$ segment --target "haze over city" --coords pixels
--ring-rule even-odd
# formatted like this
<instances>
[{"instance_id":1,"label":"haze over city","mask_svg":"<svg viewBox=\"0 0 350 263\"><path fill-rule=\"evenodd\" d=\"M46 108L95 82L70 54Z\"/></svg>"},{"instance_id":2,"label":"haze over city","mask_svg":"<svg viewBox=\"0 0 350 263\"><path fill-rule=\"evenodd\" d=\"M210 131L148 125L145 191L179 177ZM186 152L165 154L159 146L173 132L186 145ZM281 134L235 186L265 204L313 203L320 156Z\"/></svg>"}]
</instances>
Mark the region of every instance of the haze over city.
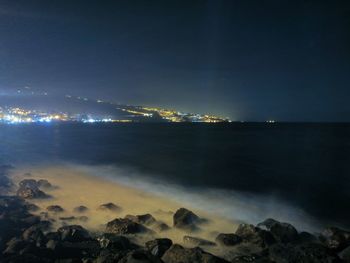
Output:
<instances>
[{"instance_id":1,"label":"haze over city","mask_svg":"<svg viewBox=\"0 0 350 263\"><path fill-rule=\"evenodd\" d=\"M0 5L0 58L1 62L0 95L27 86L52 93L112 100L124 104L141 105L176 109L180 111L223 116L233 120L262 121L273 119L284 121L349 121L350 107L347 101L349 95L350 46L349 17L350 3L339 1L331 3L327 1L270 1L266 2L230 1L136 1L137 4L126 1L105 1L101 4L96 1L11 1L1 0Z\"/></svg>"}]
</instances>

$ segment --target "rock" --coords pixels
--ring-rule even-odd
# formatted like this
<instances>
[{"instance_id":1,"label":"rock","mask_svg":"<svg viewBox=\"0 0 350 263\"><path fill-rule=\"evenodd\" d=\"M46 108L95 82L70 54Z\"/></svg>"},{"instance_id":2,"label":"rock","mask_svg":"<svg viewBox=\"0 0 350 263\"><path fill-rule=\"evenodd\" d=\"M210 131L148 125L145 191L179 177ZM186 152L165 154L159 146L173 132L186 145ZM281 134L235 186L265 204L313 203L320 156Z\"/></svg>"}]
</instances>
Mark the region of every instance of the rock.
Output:
<instances>
[{"instance_id":1,"label":"rock","mask_svg":"<svg viewBox=\"0 0 350 263\"><path fill-rule=\"evenodd\" d=\"M162 257L164 254L172 245L173 244L171 240L167 238L159 238L161 239L156 239L146 242L145 245L149 252L153 255L158 257Z\"/></svg>"},{"instance_id":2,"label":"rock","mask_svg":"<svg viewBox=\"0 0 350 263\"><path fill-rule=\"evenodd\" d=\"M298 233L297 231L291 224L287 223L282 223L276 220L270 218L268 219L267 219L263 222L256 225L260 228L264 228L270 231L276 240L283 243L293 242L297 240L298 238Z\"/></svg>"},{"instance_id":3,"label":"rock","mask_svg":"<svg viewBox=\"0 0 350 263\"><path fill-rule=\"evenodd\" d=\"M6 243L7 247L3 252L3 254L19 254L19 251L23 249L23 248L29 243L19 238L13 237L7 244Z\"/></svg>"},{"instance_id":4,"label":"rock","mask_svg":"<svg viewBox=\"0 0 350 263\"><path fill-rule=\"evenodd\" d=\"M341 262L338 256L333 252L329 249L319 244L312 243L295 245L291 244L286 244L279 243L272 245L269 249L269 256L272 261L276 263L334 263Z\"/></svg>"},{"instance_id":5,"label":"rock","mask_svg":"<svg viewBox=\"0 0 350 263\"><path fill-rule=\"evenodd\" d=\"M158 258L154 257L153 255L146 251L142 250L134 250L130 252L118 262L121 263L162 263L162 261Z\"/></svg>"},{"instance_id":6,"label":"rock","mask_svg":"<svg viewBox=\"0 0 350 263\"><path fill-rule=\"evenodd\" d=\"M55 250L57 247L59 243L59 241L51 239L46 243L46 248L53 250Z\"/></svg>"},{"instance_id":7,"label":"rock","mask_svg":"<svg viewBox=\"0 0 350 263\"><path fill-rule=\"evenodd\" d=\"M152 225L152 229L156 231L157 232L161 232L168 231L170 228L167 224L159 221L157 221Z\"/></svg>"},{"instance_id":8,"label":"rock","mask_svg":"<svg viewBox=\"0 0 350 263\"><path fill-rule=\"evenodd\" d=\"M64 212L64 210L61 206L57 205L51 205L46 208L47 210L47 211L51 212L58 213Z\"/></svg>"},{"instance_id":9,"label":"rock","mask_svg":"<svg viewBox=\"0 0 350 263\"><path fill-rule=\"evenodd\" d=\"M154 232L153 231L144 226L129 219L125 218L117 218L107 223L106 230L106 232L110 233L121 234L131 234L146 233L151 234Z\"/></svg>"},{"instance_id":10,"label":"rock","mask_svg":"<svg viewBox=\"0 0 350 263\"><path fill-rule=\"evenodd\" d=\"M40 210L40 207L32 203L26 203L25 207L26 207L27 210L32 212L36 212Z\"/></svg>"},{"instance_id":11,"label":"rock","mask_svg":"<svg viewBox=\"0 0 350 263\"><path fill-rule=\"evenodd\" d=\"M88 211L88 208L86 206L80 205L82 206L75 207L73 210L74 212L79 213L83 213Z\"/></svg>"},{"instance_id":12,"label":"rock","mask_svg":"<svg viewBox=\"0 0 350 263\"><path fill-rule=\"evenodd\" d=\"M36 180L32 179L25 179L21 181L20 180L19 185L20 189L21 187L26 188L38 188L39 186Z\"/></svg>"},{"instance_id":13,"label":"rock","mask_svg":"<svg viewBox=\"0 0 350 263\"><path fill-rule=\"evenodd\" d=\"M275 243L275 239L271 233L265 230L259 228L252 225L246 224L240 224L238 228L237 229L235 234L242 238L243 242L250 243L262 247L260 248L264 248L274 243Z\"/></svg>"},{"instance_id":14,"label":"rock","mask_svg":"<svg viewBox=\"0 0 350 263\"><path fill-rule=\"evenodd\" d=\"M39 188L52 188L52 187L51 183L47 180L43 179L41 179L37 181L37 184Z\"/></svg>"},{"instance_id":15,"label":"rock","mask_svg":"<svg viewBox=\"0 0 350 263\"><path fill-rule=\"evenodd\" d=\"M196 230L197 228L196 224L200 222L200 218L195 214L191 211L184 208L179 208L173 216L173 223L174 227L181 229L188 230Z\"/></svg>"},{"instance_id":16,"label":"rock","mask_svg":"<svg viewBox=\"0 0 350 263\"><path fill-rule=\"evenodd\" d=\"M216 243L212 242L211 241L196 237L188 236L184 236L183 239L184 244L194 246L216 246Z\"/></svg>"},{"instance_id":17,"label":"rock","mask_svg":"<svg viewBox=\"0 0 350 263\"><path fill-rule=\"evenodd\" d=\"M131 215L126 215L125 218L129 219L137 223L141 224L148 225L148 226L153 224L157 221L156 220L151 214L144 214L142 215L135 215L137 216Z\"/></svg>"},{"instance_id":18,"label":"rock","mask_svg":"<svg viewBox=\"0 0 350 263\"><path fill-rule=\"evenodd\" d=\"M195 248L185 248L177 244L174 244L165 252L161 259L166 263L224 263L229 262L225 260L215 256L209 253L205 252L201 249L197 247Z\"/></svg>"},{"instance_id":19,"label":"rock","mask_svg":"<svg viewBox=\"0 0 350 263\"><path fill-rule=\"evenodd\" d=\"M296 242L301 243L319 243L319 241L316 236L313 235L307 232L303 231L299 233L298 241Z\"/></svg>"},{"instance_id":20,"label":"rock","mask_svg":"<svg viewBox=\"0 0 350 263\"><path fill-rule=\"evenodd\" d=\"M20 187L17 191L17 196L18 196L25 199L44 198L49 198L50 196L45 193L37 188Z\"/></svg>"},{"instance_id":21,"label":"rock","mask_svg":"<svg viewBox=\"0 0 350 263\"><path fill-rule=\"evenodd\" d=\"M110 233L106 233L101 236L97 238L98 241L102 249L119 250L127 250L137 248L137 246L131 243L126 237Z\"/></svg>"},{"instance_id":22,"label":"rock","mask_svg":"<svg viewBox=\"0 0 350 263\"><path fill-rule=\"evenodd\" d=\"M24 241L29 241L42 242L44 239L44 235L40 228L40 226L34 225L28 228L23 232L22 237Z\"/></svg>"},{"instance_id":23,"label":"rock","mask_svg":"<svg viewBox=\"0 0 350 263\"><path fill-rule=\"evenodd\" d=\"M348 247L343 250L338 254L341 259L345 261L345 263L350 263L350 246Z\"/></svg>"},{"instance_id":24,"label":"rock","mask_svg":"<svg viewBox=\"0 0 350 263\"><path fill-rule=\"evenodd\" d=\"M64 226L59 228L57 231L60 234L62 242L63 241L76 242L80 242L84 241L89 240L91 239L90 235L87 230L86 230L82 227L78 225L70 225L68 226Z\"/></svg>"},{"instance_id":25,"label":"rock","mask_svg":"<svg viewBox=\"0 0 350 263\"><path fill-rule=\"evenodd\" d=\"M100 210L107 211L119 212L121 211L121 207L120 207L113 203L108 203L100 205L98 209Z\"/></svg>"},{"instance_id":26,"label":"rock","mask_svg":"<svg viewBox=\"0 0 350 263\"><path fill-rule=\"evenodd\" d=\"M334 227L329 227L324 230L321 234L320 239L327 247L336 251L340 251L350 245L350 232Z\"/></svg>"},{"instance_id":27,"label":"rock","mask_svg":"<svg viewBox=\"0 0 350 263\"><path fill-rule=\"evenodd\" d=\"M238 244L243 241L241 237L237 235L232 233L233 234L228 234L220 233L216 238L216 242L221 245L226 246L233 246Z\"/></svg>"}]
</instances>

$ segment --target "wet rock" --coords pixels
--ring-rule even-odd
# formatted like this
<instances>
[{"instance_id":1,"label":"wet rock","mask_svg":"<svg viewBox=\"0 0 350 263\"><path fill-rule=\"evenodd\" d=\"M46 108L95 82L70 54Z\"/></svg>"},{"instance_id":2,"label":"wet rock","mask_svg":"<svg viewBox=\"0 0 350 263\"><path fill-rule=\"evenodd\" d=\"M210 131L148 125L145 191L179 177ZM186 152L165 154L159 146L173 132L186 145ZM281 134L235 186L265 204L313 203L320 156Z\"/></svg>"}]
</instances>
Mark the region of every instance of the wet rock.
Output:
<instances>
[{"instance_id":1,"label":"wet rock","mask_svg":"<svg viewBox=\"0 0 350 263\"><path fill-rule=\"evenodd\" d=\"M26 204L25 206L28 211L32 212L36 212L40 210L40 207L32 203L26 203Z\"/></svg>"},{"instance_id":2,"label":"wet rock","mask_svg":"<svg viewBox=\"0 0 350 263\"><path fill-rule=\"evenodd\" d=\"M157 221L156 220L151 214L144 214L142 215L135 215L137 216L131 215L126 215L125 218L129 219L137 223L141 224L148 225L148 226L153 224Z\"/></svg>"},{"instance_id":3,"label":"wet rock","mask_svg":"<svg viewBox=\"0 0 350 263\"><path fill-rule=\"evenodd\" d=\"M76 242L80 242L88 240L92 239L91 238L89 232L81 226L77 225L70 225L68 226L64 226L58 229L57 232L60 234L62 242L63 241Z\"/></svg>"},{"instance_id":4,"label":"wet rock","mask_svg":"<svg viewBox=\"0 0 350 263\"><path fill-rule=\"evenodd\" d=\"M244 242L249 243L262 247L260 248L264 248L276 242L275 239L271 233L265 230L263 230L259 228L249 224L240 224L238 228L237 229L235 234L242 238L243 243Z\"/></svg>"},{"instance_id":5,"label":"wet rock","mask_svg":"<svg viewBox=\"0 0 350 263\"><path fill-rule=\"evenodd\" d=\"M88 208L86 206L80 205L82 206L75 207L73 210L74 212L79 213L83 213L88 211Z\"/></svg>"},{"instance_id":6,"label":"wet rock","mask_svg":"<svg viewBox=\"0 0 350 263\"><path fill-rule=\"evenodd\" d=\"M197 247L195 248L185 248L177 244L174 244L168 249L162 257L162 260L166 263L218 263L222 263L229 262L225 260L215 256L209 253L205 252L201 249Z\"/></svg>"},{"instance_id":7,"label":"wet rock","mask_svg":"<svg viewBox=\"0 0 350 263\"><path fill-rule=\"evenodd\" d=\"M216 243L215 243L211 241L196 237L188 236L184 236L183 239L184 244L194 246L216 246Z\"/></svg>"},{"instance_id":8,"label":"wet rock","mask_svg":"<svg viewBox=\"0 0 350 263\"><path fill-rule=\"evenodd\" d=\"M51 188L53 187L51 183L47 180L43 179L41 179L37 181L37 184L39 188Z\"/></svg>"},{"instance_id":9,"label":"wet rock","mask_svg":"<svg viewBox=\"0 0 350 263\"><path fill-rule=\"evenodd\" d=\"M156 222L152 225L152 229L156 231L157 232L161 232L168 231L170 228L167 224L163 222L158 221Z\"/></svg>"},{"instance_id":10,"label":"wet rock","mask_svg":"<svg viewBox=\"0 0 350 263\"><path fill-rule=\"evenodd\" d=\"M47 211L51 212L58 213L64 212L64 210L61 206L57 205L51 205L46 208L47 210Z\"/></svg>"},{"instance_id":11,"label":"wet rock","mask_svg":"<svg viewBox=\"0 0 350 263\"><path fill-rule=\"evenodd\" d=\"M34 225L28 228L23 232L22 237L24 241L34 242L38 244L38 245L43 243L45 239L44 235L40 228L40 226L36 225Z\"/></svg>"},{"instance_id":12,"label":"wet rock","mask_svg":"<svg viewBox=\"0 0 350 263\"><path fill-rule=\"evenodd\" d=\"M110 233L106 233L101 236L97 238L97 239L102 249L119 250L127 250L137 248L137 246L131 243L126 237L115 234Z\"/></svg>"},{"instance_id":13,"label":"wet rock","mask_svg":"<svg viewBox=\"0 0 350 263\"><path fill-rule=\"evenodd\" d=\"M327 247L336 251L340 251L350 245L350 232L334 227L329 227L324 230L321 234L320 240L324 243Z\"/></svg>"},{"instance_id":14,"label":"wet rock","mask_svg":"<svg viewBox=\"0 0 350 263\"><path fill-rule=\"evenodd\" d=\"M301 243L318 243L319 241L316 236L313 235L307 232L303 231L299 233L298 241L296 242Z\"/></svg>"},{"instance_id":15,"label":"wet rock","mask_svg":"<svg viewBox=\"0 0 350 263\"><path fill-rule=\"evenodd\" d=\"M334 263L341 262L338 256L333 252L329 249L319 244L312 243L296 245L288 244L276 243L278 244L272 245L269 249L269 256L271 261L278 263Z\"/></svg>"},{"instance_id":16,"label":"wet rock","mask_svg":"<svg viewBox=\"0 0 350 263\"><path fill-rule=\"evenodd\" d=\"M21 187L26 188L38 188L39 186L36 180L32 179L25 179L21 181L20 180L19 185L20 189Z\"/></svg>"},{"instance_id":17,"label":"wet rock","mask_svg":"<svg viewBox=\"0 0 350 263\"><path fill-rule=\"evenodd\" d=\"M234 246L242 242L242 238L239 236L235 234L231 233L228 234L222 233L216 237L216 242L221 245L226 246Z\"/></svg>"},{"instance_id":18,"label":"wet rock","mask_svg":"<svg viewBox=\"0 0 350 263\"><path fill-rule=\"evenodd\" d=\"M121 234L131 234L146 233L151 234L154 232L153 231L144 226L129 219L125 218L117 218L107 223L106 230L106 232L110 233Z\"/></svg>"},{"instance_id":19,"label":"wet rock","mask_svg":"<svg viewBox=\"0 0 350 263\"><path fill-rule=\"evenodd\" d=\"M19 251L23 249L28 243L20 238L18 238L14 237L6 244L7 246L5 250L4 249L3 254L19 254Z\"/></svg>"},{"instance_id":20,"label":"wet rock","mask_svg":"<svg viewBox=\"0 0 350 263\"><path fill-rule=\"evenodd\" d=\"M162 263L162 261L158 258L154 256L147 251L141 250L134 250L130 252L118 262L121 263Z\"/></svg>"},{"instance_id":21,"label":"wet rock","mask_svg":"<svg viewBox=\"0 0 350 263\"><path fill-rule=\"evenodd\" d=\"M350 263L350 246L348 247L343 250L338 254L340 258L346 262L346 263Z\"/></svg>"},{"instance_id":22,"label":"wet rock","mask_svg":"<svg viewBox=\"0 0 350 263\"><path fill-rule=\"evenodd\" d=\"M115 204L110 202L111 203L106 203L99 206L98 209L101 210L105 211L120 212L122 210L121 207L120 207Z\"/></svg>"},{"instance_id":23,"label":"wet rock","mask_svg":"<svg viewBox=\"0 0 350 263\"><path fill-rule=\"evenodd\" d=\"M187 209L183 208L179 208L173 216L173 223L174 227L181 229L188 230L196 230L197 228L196 224L200 222L201 220L198 216L191 211Z\"/></svg>"},{"instance_id":24,"label":"wet rock","mask_svg":"<svg viewBox=\"0 0 350 263\"><path fill-rule=\"evenodd\" d=\"M20 187L17 191L17 196L18 196L25 199L45 198L49 198L50 196L45 193L37 188Z\"/></svg>"},{"instance_id":25,"label":"wet rock","mask_svg":"<svg viewBox=\"0 0 350 263\"><path fill-rule=\"evenodd\" d=\"M291 224L287 223L283 223L270 218L271 219L267 219L263 222L258 224L258 227L263 228L265 228L270 231L276 240L283 243L293 242L297 240L298 238L298 233L297 231Z\"/></svg>"},{"instance_id":26,"label":"wet rock","mask_svg":"<svg viewBox=\"0 0 350 263\"><path fill-rule=\"evenodd\" d=\"M161 239L156 239L146 242L145 245L149 252L153 255L158 257L162 257L164 254L172 245L173 244L171 240L167 238L159 238Z\"/></svg>"}]
</instances>

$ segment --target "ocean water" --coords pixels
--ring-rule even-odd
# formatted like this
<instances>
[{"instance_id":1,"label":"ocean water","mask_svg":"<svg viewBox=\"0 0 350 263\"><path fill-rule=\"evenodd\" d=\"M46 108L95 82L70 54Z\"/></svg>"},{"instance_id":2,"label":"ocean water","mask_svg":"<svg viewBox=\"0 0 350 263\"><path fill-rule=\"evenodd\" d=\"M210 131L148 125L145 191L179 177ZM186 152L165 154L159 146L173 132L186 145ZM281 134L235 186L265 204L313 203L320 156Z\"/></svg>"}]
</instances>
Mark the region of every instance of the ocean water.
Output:
<instances>
[{"instance_id":1,"label":"ocean water","mask_svg":"<svg viewBox=\"0 0 350 263\"><path fill-rule=\"evenodd\" d=\"M350 227L350 124L301 124L232 123L212 125L204 124L157 124L153 123L145 124L77 124L71 123L49 124L0 125L0 164L11 164L15 166L36 165L72 165L97 176L102 176L157 193L167 194L177 200L197 205L228 217L255 223L271 216L297 224L301 228L315 228L329 224Z\"/></svg>"}]
</instances>

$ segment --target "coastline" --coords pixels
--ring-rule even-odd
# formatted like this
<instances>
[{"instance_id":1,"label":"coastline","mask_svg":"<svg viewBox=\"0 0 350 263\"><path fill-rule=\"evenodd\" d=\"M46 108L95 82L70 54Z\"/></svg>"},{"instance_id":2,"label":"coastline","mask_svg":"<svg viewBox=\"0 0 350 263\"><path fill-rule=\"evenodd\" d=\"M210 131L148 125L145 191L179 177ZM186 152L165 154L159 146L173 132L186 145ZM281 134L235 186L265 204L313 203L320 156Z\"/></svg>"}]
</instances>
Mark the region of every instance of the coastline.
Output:
<instances>
[{"instance_id":1,"label":"coastline","mask_svg":"<svg viewBox=\"0 0 350 263\"><path fill-rule=\"evenodd\" d=\"M293 225L270 218L255 225L224 219L217 215L191 207L184 208L180 203L102 178L95 177L78 170L62 166L40 168L36 167L16 168L4 166L0 168L0 179L7 184L6 192L0 193L0 263L39 262L136 263L188 263L192 262L205 263L227 262L292 263L302 262L319 263L347 263L350 259L350 232L334 227L326 228L322 233L314 234L297 230Z\"/></svg>"}]
</instances>

